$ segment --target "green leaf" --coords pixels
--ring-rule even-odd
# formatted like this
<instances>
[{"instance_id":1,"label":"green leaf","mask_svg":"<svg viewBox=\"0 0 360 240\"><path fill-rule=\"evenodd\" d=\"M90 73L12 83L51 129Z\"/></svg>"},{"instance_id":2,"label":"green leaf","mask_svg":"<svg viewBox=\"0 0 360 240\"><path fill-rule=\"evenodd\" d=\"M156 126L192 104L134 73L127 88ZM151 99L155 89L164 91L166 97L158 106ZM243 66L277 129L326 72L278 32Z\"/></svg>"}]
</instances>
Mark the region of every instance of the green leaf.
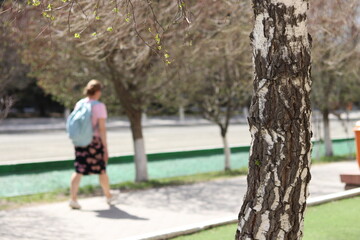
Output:
<instances>
[{"instance_id":1,"label":"green leaf","mask_svg":"<svg viewBox=\"0 0 360 240\"><path fill-rule=\"evenodd\" d=\"M158 46L158 50L161 50L162 48L162 46Z\"/></svg>"},{"instance_id":2,"label":"green leaf","mask_svg":"<svg viewBox=\"0 0 360 240\"><path fill-rule=\"evenodd\" d=\"M97 32L93 32L92 35L92 36L96 36L97 34Z\"/></svg>"},{"instance_id":3,"label":"green leaf","mask_svg":"<svg viewBox=\"0 0 360 240\"><path fill-rule=\"evenodd\" d=\"M108 32L112 32L113 31L113 27L108 27L107 30Z\"/></svg>"},{"instance_id":4,"label":"green leaf","mask_svg":"<svg viewBox=\"0 0 360 240\"><path fill-rule=\"evenodd\" d=\"M184 6L185 8L185 3L183 1L180 5L179 3L179 7L181 10Z\"/></svg>"},{"instance_id":5,"label":"green leaf","mask_svg":"<svg viewBox=\"0 0 360 240\"><path fill-rule=\"evenodd\" d=\"M125 19L126 22L130 22L130 18L128 17L126 18Z\"/></svg>"},{"instance_id":6,"label":"green leaf","mask_svg":"<svg viewBox=\"0 0 360 240\"><path fill-rule=\"evenodd\" d=\"M79 33L75 33L74 36L75 38L79 39L80 38L80 34Z\"/></svg>"},{"instance_id":7,"label":"green leaf","mask_svg":"<svg viewBox=\"0 0 360 240\"><path fill-rule=\"evenodd\" d=\"M118 8L114 8L113 11L113 12L118 13L119 13L119 9Z\"/></svg>"},{"instance_id":8,"label":"green leaf","mask_svg":"<svg viewBox=\"0 0 360 240\"><path fill-rule=\"evenodd\" d=\"M160 40L161 42L159 35L160 34L156 34L155 36L155 40L157 44L160 44Z\"/></svg>"},{"instance_id":9,"label":"green leaf","mask_svg":"<svg viewBox=\"0 0 360 240\"><path fill-rule=\"evenodd\" d=\"M169 58L171 56L169 54L165 53L164 56L165 58Z\"/></svg>"},{"instance_id":10,"label":"green leaf","mask_svg":"<svg viewBox=\"0 0 360 240\"><path fill-rule=\"evenodd\" d=\"M100 20L100 16L96 16L95 18L96 20Z\"/></svg>"},{"instance_id":11,"label":"green leaf","mask_svg":"<svg viewBox=\"0 0 360 240\"><path fill-rule=\"evenodd\" d=\"M48 4L47 8L48 10L52 10L52 8L51 4Z\"/></svg>"},{"instance_id":12,"label":"green leaf","mask_svg":"<svg viewBox=\"0 0 360 240\"><path fill-rule=\"evenodd\" d=\"M39 6L41 4L40 0L32 0L32 5L35 6Z\"/></svg>"}]
</instances>

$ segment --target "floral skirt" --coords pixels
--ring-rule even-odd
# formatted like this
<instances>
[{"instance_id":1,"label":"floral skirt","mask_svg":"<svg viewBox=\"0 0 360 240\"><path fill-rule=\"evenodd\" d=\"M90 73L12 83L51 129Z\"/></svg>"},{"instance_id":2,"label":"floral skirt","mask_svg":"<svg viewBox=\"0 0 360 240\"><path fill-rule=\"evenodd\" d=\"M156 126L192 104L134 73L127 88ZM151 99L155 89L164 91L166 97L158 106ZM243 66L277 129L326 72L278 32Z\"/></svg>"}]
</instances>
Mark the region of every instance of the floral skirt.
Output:
<instances>
[{"instance_id":1,"label":"floral skirt","mask_svg":"<svg viewBox=\"0 0 360 240\"><path fill-rule=\"evenodd\" d=\"M96 137L94 136L92 141L88 146L84 147L75 147L75 156L76 156L74 164L76 172L84 175L95 174L101 174L106 172L106 165L104 159L104 148L100 137Z\"/></svg>"}]
</instances>

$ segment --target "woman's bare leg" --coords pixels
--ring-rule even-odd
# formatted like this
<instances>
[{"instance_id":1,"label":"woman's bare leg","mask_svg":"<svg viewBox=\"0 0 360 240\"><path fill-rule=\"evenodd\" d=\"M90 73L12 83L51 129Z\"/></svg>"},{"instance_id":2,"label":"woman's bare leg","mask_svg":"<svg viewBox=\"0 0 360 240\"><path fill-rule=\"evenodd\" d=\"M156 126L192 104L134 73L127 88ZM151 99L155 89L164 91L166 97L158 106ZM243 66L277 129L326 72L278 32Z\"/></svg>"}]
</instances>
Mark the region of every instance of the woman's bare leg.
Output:
<instances>
[{"instance_id":1,"label":"woman's bare leg","mask_svg":"<svg viewBox=\"0 0 360 240\"><path fill-rule=\"evenodd\" d=\"M101 173L100 175L99 173L99 178L100 184L104 193L104 194L106 197L107 198L111 198L112 196L110 192L109 179L107 173Z\"/></svg>"},{"instance_id":2,"label":"woman's bare leg","mask_svg":"<svg viewBox=\"0 0 360 240\"><path fill-rule=\"evenodd\" d=\"M71 181L70 191L71 195L71 200L76 201L77 201L77 195L80 183L80 181L82 176L83 175L75 172L72 174Z\"/></svg>"}]
</instances>

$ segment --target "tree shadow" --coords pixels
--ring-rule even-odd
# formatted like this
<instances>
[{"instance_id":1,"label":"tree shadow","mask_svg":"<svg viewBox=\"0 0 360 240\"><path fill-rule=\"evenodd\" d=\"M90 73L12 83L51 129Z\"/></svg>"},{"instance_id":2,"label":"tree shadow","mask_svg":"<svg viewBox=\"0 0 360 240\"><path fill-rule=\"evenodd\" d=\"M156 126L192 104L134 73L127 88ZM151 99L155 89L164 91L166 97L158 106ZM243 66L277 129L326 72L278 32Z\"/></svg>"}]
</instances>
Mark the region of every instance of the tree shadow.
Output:
<instances>
[{"instance_id":1,"label":"tree shadow","mask_svg":"<svg viewBox=\"0 0 360 240\"><path fill-rule=\"evenodd\" d=\"M98 210L92 211L96 213L97 213L96 217L112 219L124 219L141 220L149 220L148 218L144 218L133 215L126 212L120 209L115 206L111 205L109 209L103 210Z\"/></svg>"}]
</instances>

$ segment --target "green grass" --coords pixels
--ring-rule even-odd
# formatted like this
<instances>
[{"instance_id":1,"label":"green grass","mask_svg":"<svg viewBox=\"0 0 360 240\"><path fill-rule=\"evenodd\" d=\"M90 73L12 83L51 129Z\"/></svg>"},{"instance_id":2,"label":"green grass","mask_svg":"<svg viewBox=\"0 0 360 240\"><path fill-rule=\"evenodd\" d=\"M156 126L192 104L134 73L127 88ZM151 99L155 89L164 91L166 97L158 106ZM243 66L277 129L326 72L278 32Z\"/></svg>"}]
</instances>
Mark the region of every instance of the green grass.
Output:
<instances>
[{"instance_id":1,"label":"green grass","mask_svg":"<svg viewBox=\"0 0 360 240\"><path fill-rule=\"evenodd\" d=\"M303 240L360 240L360 197L355 198L332 202L318 206L310 207L307 210L305 217L304 236ZM237 227L236 223L228 225L214 228L193 234L174 238L174 240L206 240L233 239Z\"/></svg>"},{"instance_id":2,"label":"green grass","mask_svg":"<svg viewBox=\"0 0 360 240\"><path fill-rule=\"evenodd\" d=\"M347 154L345 155L327 156L323 156L319 158L312 158L312 163L326 163L337 162L349 160L353 160L356 159L356 155L354 154Z\"/></svg>"},{"instance_id":3,"label":"green grass","mask_svg":"<svg viewBox=\"0 0 360 240\"><path fill-rule=\"evenodd\" d=\"M213 172L177 177L165 178L136 183L137 182L124 182L117 184L111 184L111 189L119 189L123 191L141 190L146 189L180 185L189 184L208 181L216 179L233 177L247 174L247 168L242 168L234 170ZM64 189L59 189L51 192L20 196L10 197L0 197L0 210L11 209L23 206L27 206L37 204L54 202L61 201L65 200L69 198L69 188ZM97 196L102 195L101 187L97 186L90 185L79 188L79 197L82 198L93 196Z\"/></svg>"},{"instance_id":4,"label":"green grass","mask_svg":"<svg viewBox=\"0 0 360 240\"><path fill-rule=\"evenodd\" d=\"M348 199L329 203L314 207L309 208L309 211L305 214L304 240L360 240L360 197L356 198Z\"/></svg>"}]
</instances>

